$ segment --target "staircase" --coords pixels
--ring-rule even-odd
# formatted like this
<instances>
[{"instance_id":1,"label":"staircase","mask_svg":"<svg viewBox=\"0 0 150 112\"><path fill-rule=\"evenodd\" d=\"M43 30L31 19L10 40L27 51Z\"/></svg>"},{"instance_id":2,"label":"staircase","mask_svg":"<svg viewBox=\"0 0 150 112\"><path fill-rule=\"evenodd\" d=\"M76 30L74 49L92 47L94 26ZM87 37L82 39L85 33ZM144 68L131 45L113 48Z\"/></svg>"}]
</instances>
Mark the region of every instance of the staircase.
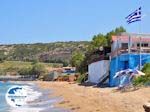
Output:
<instances>
[{"instance_id":1,"label":"staircase","mask_svg":"<svg viewBox=\"0 0 150 112\"><path fill-rule=\"evenodd\" d=\"M96 85L99 86L103 85L105 81L109 78L109 71L107 72L99 79L99 83Z\"/></svg>"}]
</instances>

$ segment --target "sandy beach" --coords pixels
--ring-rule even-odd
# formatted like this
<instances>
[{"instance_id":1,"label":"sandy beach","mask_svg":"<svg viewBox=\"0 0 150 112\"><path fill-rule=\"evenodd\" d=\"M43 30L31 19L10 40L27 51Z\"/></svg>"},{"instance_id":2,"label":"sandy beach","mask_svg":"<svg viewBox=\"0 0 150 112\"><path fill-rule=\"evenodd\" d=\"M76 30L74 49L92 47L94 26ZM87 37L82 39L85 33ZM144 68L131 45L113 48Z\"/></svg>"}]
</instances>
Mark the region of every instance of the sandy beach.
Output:
<instances>
[{"instance_id":1,"label":"sandy beach","mask_svg":"<svg viewBox=\"0 0 150 112\"><path fill-rule=\"evenodd\" d=\"M74 112L144 112L143 105L145 103L149 101L150 101L150 88L142 88L138 90L130 92L126 92L122 93L123 92L118 91L117 92L115 88L98 88L90 87L80 86L77 84L71 84L67 82L43 82L40 81L36 82L40 87L46 89L50 89L54 90L50 97L59 96L57 97L62 97L65 99L57 104L56 105L56 106L61 107L68 109L69 109Z\"/></svg>"}]
</instances>

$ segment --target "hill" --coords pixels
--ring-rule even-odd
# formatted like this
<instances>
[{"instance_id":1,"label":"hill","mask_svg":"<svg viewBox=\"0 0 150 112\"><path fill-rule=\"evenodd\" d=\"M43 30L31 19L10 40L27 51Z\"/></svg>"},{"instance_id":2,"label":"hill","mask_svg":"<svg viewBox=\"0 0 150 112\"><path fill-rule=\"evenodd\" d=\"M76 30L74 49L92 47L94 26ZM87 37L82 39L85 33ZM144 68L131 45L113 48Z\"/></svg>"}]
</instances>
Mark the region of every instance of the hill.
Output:
<instances>
[{"instance_id":1,"label":"hill","mask_svg":"<svg viewBox=\"0 0 150 112\"><path fill-rule=\"evenodd\" d=\"M87 47L88 47L89 43L88 41L72 41L68 42L62 42L44 43L26 44L22 44L4 45L0 45L0 60L4 60L15 61L38 61L42 62L57 63L63 63L65 65L70 63L71 56L74 51L80 51L85 52Z\"/></svg>"},{"instance_id":2,"label":"hill","mask_svg":"<svg viewBox=\"0 0 150 112\"><path fill-rule=\"evenodd\" d=\"M5 62L1 62L0 65L0 75L15 75L19 74L19 72L23 73L21 72L27 72L32 69L35 64L36 64L40 65L44 67L45 71L51 68L56 67L62 67L62 64L56 63L41 63L43 62L37 63L28 62L18 61L3 61ZM30 74L25 74L28 75Z\"/></svg>"}]
</instances>

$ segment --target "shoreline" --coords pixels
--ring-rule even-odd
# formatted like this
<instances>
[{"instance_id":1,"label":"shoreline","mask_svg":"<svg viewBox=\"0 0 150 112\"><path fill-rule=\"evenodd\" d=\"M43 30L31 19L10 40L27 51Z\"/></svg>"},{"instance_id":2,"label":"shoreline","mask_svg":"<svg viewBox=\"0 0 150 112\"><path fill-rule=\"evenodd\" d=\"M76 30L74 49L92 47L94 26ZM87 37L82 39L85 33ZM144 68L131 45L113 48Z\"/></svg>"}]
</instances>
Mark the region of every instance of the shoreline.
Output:
<instances>
[{"instance_id":1,"label":"shoreline","mask_svg":"<svg viewBox=\"0 0 150 112\"><path fill-rule=\"evenodd\" d=\"M65 82L49 82L39 81L35 81L36 84L41 88L49 90L53 90L53 93L49 95L49 98L56 97L62 97L64 100L55 104L54 106L60 108L62 108L70 110L74 112L144 112L143 105L144 104L148 101L150 100L150 93L149 95L150 88L142 88L138 90L130 92L121 93L120 91L116 91L115 88L99 88L89 87L79 86L81 85Z\"/></svg>"},{"instance_id":2,"label":"shoreline","mask_svg":"<svg viewBox=\"0 0 150 112\"><path fill-rule=\"evenodd\" d=\"M63 108L53 106L55 105L55 104L62 101L63 99L59 97L55 96L54 96L50 98L49 95L53 93L54 92L50 89L47 90L47 89L42 88L33 81L10 81L6 83L2 83L5 84L9 84L10 82L10 87L16 86L20 86L25 87L25 90L23 91L27 92L27 98L25 102L27 103L19 108L15 108L10 106L8 109L10 112L34 112L32 111L37 112L50 112L48 111L55 112L70 112L68 111L67 110Z\"/></svg>"}]
</instances>

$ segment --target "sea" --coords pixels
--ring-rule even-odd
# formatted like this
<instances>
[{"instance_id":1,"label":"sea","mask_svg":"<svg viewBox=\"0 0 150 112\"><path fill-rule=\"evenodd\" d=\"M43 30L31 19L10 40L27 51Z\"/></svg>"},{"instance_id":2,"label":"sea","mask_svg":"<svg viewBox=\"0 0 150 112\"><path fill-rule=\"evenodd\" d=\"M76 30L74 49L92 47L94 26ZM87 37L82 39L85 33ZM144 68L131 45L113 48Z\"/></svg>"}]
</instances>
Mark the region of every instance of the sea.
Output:
<instances>
[{"instance_id":1,"label":"sea","mask_svg":"<svg viewBox=\"0 0 150 112\"><path fill-rule=\"evenodd\" d=\"M69 110L61 108L56 108L54 105L54 104L63 100L63 98L59 97L55 97L51 98L47 97L50 95L48 94L52 94L53 91L52 90L50 91L51 90L46 90L39 88L36 84L32 83L20 82L15 83L9 82L0 82L0 112L70 112ZM26 105L23 105L18 107L14 107L10 105L6 99L6 93L8 93L8 91L11 87L15 87L13 86L21 86L27 88L25 92L27 93L29 97L28 96L28 101Z\"/></svg>"}]
</instances>

